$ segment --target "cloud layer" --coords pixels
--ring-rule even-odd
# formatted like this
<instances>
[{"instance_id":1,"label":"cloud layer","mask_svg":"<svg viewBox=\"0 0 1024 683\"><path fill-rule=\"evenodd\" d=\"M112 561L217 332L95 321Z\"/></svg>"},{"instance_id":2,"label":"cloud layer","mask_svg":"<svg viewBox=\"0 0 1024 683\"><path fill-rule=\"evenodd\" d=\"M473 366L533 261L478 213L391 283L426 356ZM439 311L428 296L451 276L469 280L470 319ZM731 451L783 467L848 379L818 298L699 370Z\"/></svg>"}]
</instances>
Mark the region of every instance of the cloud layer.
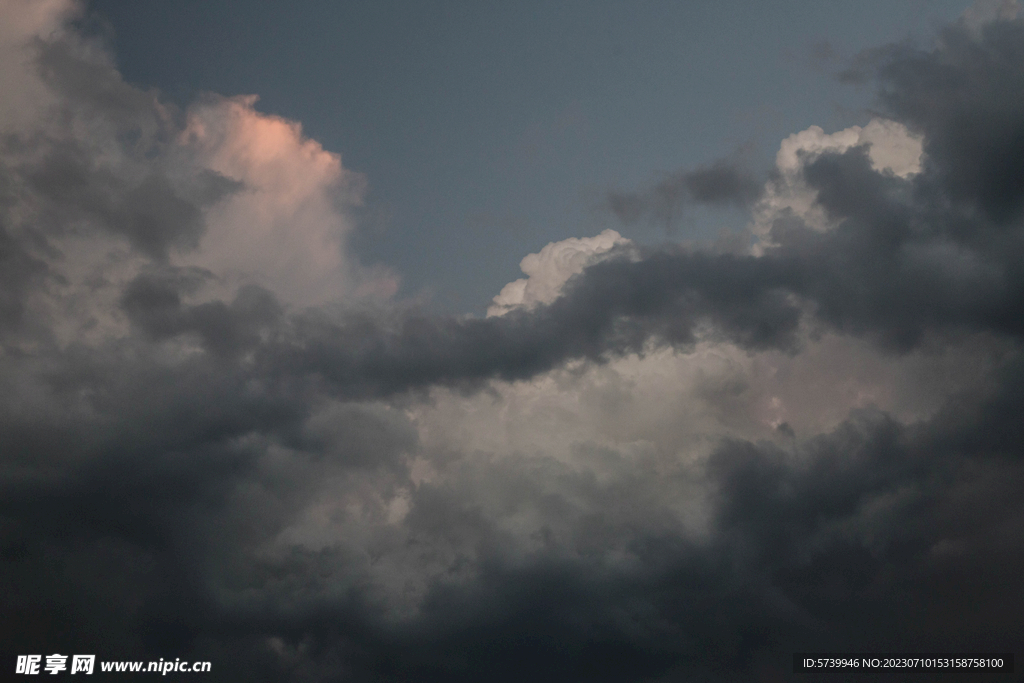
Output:
<instances>
[{"instance_id":1,"label":"cloud layer","mask_svg":"<svg viewBox=\"0 0 1024 683\"><path fill-rule=\"evenodd\" d=\"M324 681L435 680L783 680L797 650L1013 650L1024 628L1022 431L1024 302L1024 103L1024 23L1008 19L946 27L932 47L888 46L862 58L849 75L877 86L881 117L833 135L814 127L782 142L776 173L763 185L721 163L687 173L621 205L640 215L680 201L735 202L751 208L756 245L748 251L639 247L613 232L555 243L523 260L524 278L501 290L487 318L433 316L394 298L395 276L359 263L344 246L365 181L291 122L257 112L254 98L208 96L182 112L120 79L107 50L73 29L74 4L7 0L0 4L0 128L0 617L6 654L95 653L102 659L201 659L213 662L212 680Z\"/></svg>"}]
</instances>

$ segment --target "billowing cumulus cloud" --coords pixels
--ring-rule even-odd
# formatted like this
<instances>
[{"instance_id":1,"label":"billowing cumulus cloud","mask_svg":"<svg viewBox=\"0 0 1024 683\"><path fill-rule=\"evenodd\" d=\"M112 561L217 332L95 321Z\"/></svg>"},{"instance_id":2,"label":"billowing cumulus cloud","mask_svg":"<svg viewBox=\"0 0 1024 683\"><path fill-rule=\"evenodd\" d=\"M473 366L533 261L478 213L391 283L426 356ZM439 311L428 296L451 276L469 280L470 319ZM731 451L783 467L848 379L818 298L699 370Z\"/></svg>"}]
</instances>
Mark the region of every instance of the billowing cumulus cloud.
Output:
<instances>
[{"instance_id":1,"label":"billowing cumulus cloud","mask_svg":"<svg viewBox=\"0 0 1024 683\"><path fill-rule=\"evenodd\" d=\"M303 137L299 124L254 111L255 96L230 99L214 99L191 108L177 142L205 167L239 184L242 189L209 210L207 228L197 250L180 256L179 263L205 268L227 279L263 285L289 303L301 305L323 304L351 294L356 277L344 254L343 240L351 225L342 207L359 202L363 183L360 176L342 167L339 156L326 151L316 142ZM395 286L386 280L376 284L384 298L394 293Z\"/></svg>"},{"instance_id":2,"label":"billowing cumulus cloud","mask_svg":"<svg viewBox=\"0 0 1024 683\"><path fill-rule=\"evenodd\" d=\"M0 81L11 89L0 110L0 614L7 667L21 653L95 653L102 659L210 659L212 681L781 680L797 650L1013 651L1022 631L1023 435L1018 412L1024 393L1024 236L1021 158L1024 24L1007 18L948 26L932 48L888 47L859 59L856 76L878 87L880 117L834 134L813 127L784 140L767 185L719 163L679 176L663 194L670 200L735 203L751 208L756 249L643 248L613 232L556 242L522 260L525 277L500 290L487 317L432 315L394 298L395 276L354 260L344 246L365 181L291 122L258 112L254 98L207 96L182 112L120 79L107 51L69 27L75 5L7 0L0 4ZM641 211L658 211L656 193L635 198Z\"/></svg>"},{"instance_id":3,"label":"billowing cumulus cloud","mask_svg":"<svg viewBox=\"0 0 1024 683\"><path fill-rule=\"evenodd\" d=\"M599 260L616 246L623 246L630 243L615 231L609 229L592 238L572 238L546 245L539 253L526 256L521 263L521 270L529 277L507 284L494 299L487 312L488 316L500 315L520 307L531 307L541 304L550 304L562 294L563 287L570 277L580 274L586 267Z\"/></svg>"}]
</instances>

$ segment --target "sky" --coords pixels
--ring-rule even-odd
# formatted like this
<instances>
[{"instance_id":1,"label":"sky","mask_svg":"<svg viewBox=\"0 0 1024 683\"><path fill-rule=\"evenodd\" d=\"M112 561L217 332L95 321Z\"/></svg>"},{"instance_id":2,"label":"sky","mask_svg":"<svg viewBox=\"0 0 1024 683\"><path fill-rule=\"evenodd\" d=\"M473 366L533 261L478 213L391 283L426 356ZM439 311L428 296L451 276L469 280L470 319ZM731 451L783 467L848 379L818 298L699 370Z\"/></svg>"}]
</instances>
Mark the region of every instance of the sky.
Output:
<instances>
[{"instance_id":1,"label":"sky","mask_svg":"<svg viewBox=\"0 0 1024 683\"><path fill-rule=\"evenodd\" d=\"M349 243L360 259L393 267L402 277L402 294L427 296L439 311L483 313L495 291L519 276L518 261L553 241L595 234L609 227L643 243L707 237L744 225L744 214L729 207L698 207L670 222L643 220L624 226L605 210L608 191L637 191L678 170L736 156L761 173L769 171L781 139L815 124L832 131L864 123L871 90L842 85L834 77L844 58L880 44L926 35L964 11L964 3L911 1L850 3L644 2L321 2L101 0L91 3L94 31L109 36L118 68L126 80L184 106L202 92L260 95L256 109L301 122L306 134L341 156L346 167L364 174L368 182L359 228Z\"/></svg>"},{"instance_id":2,"label":"sky","mask_svg":"<svg viewBox=\"0 0 1024 683\"><path fill-rule=\"evenodd\" d=\"M204 2L0 0L0 536L0 638L5 668L22 655L95 654L98 661L210 661L209 681L787 681L795 652L1013 652L1024 637L1024 430L1024 99L1024 24L1015 2L711 3ZM961 671L943 671L930 680L966 680Z\"/></svg>"}]
</instances>

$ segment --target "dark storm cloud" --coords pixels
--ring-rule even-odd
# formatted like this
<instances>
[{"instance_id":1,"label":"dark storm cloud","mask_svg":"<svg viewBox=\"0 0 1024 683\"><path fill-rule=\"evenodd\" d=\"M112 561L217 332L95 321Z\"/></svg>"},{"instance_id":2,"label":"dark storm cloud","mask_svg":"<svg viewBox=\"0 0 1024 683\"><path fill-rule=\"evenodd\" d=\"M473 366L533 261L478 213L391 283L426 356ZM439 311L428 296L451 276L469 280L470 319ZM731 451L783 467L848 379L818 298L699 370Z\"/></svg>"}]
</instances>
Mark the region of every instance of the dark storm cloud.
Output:
<instances>
[{"instance_id":1,"label":"dark storm cloud","mask_svg":"<svg viewBox=\"0 0 1024 683\"><path fill-rule=\"evenodd\" d=\"M667 477L623 457L623 473L605 480L563 467L492 463L485 476L413 486L405 456L421 447L409 419L385 403L356 402L440 384L470 386L488 378L525 379L573 359L601 360L658 343L688 347L704 334L748 348L798 351L800 323L871 337L904 352L931 335L990 333L1019 345L1024 322L1020 168L1013 152L1024 134L1024 113L1018 101L1024 26L1010 22L986 29L978 42L952 27L934 52L889 49L876 67L883 101L895 117L925 134L925 170L910 181L874 171L863 148L822 156L807 165L805 177L838 227L818 233L794 219L777 221L764 256L717 255L680 249L622 252L585 270L553 304L490 319L440 318L411 312L287 312L266 289L244 288L229 301L190 302L212 275L163 263L168 247L192 244L201 233L201 199L189 198L164 175L104 173L84 147L44 145L0 187L0 323L17 317L31 291L55 280L34 239L81 219L123 237L151 263L120 291L119 308L132 327L124 336L97 344L4 345L0 358L0 619L7 667L17 653L94 652L104 659L178 657L214 661L208 680L718 680L783 679L795 649L1013 650L1022 635L1024 435L1019 414L1024 392L1020 353L999 368L989 391L950 397L937 416L907 425L877 410L859 411L830 433L790 440L791 448L734 439L717 446L702 480L713 492L707 538L690 538L646 492L647 482ZM333 480L387 494L408 485L410 508L400 524L374 526L361 555L334 538L269 552L312 501L317 485ZM487 484L517 505L535 503L551 523L571 519L574 554L563 554L552 530L533 557L508 559L505 530L461 488ZM368 590L367 572L402 552L420 562L448 563L410 616L394 620ZM83 71L78 99L131 124L136 98L110 75ZM686 201L733 201L747 190L727 169L707 169L676 183ZM18 196L24 196L44 227L37 232L10 229ZM600 552L614 543L639 560L629 570L609 570Z\"/></svg>"},{"instance_id":2,"label":"dark storm cloud","mask_svg":"<svg viewBox=\"0 0 1024 683\"><path fill-rule=\"evenodd\" d=\"M695 253L657 252L639 261L620 257L595 266L572 284L567 295L533 312L517 311L498 318L437 318L405 314L394 320L369 315L351 316L341 323L302 317L296 323L298 345L269 345L263 348L268 366L289 372L315 372L331 382L344 395L352 397L385 395L434 384L458 385L496 377L509 380L524 379L571 359L601 360L612 355L641 351L650 339L687 348L696 342L698 325L709 321L724 335L752 349L793 346L800 311L786 298L784 272L770 261Z\"/></svg>"},{"instance_id":3,"label":"dark storm cloud","mask_svg":"<svg viewBox=\"0 0 1024 683\"><path fill-rule=\"evenodd\" d=\"M34 281L38 282L47 271L46 264L27 251L21 242L12 236L5 225L0 222L0 336L17 325L24 310L24 300Z\"/></svg>"},{"instance_id":4,"label":"dark storm cloud","mask_svg":"<svg viewBox=\"0 0 1024 683\"><path fill-rule=\"evenodd\" d=\"M741 167L725 161L720 161L710 165L669 175L651 187L640 192L610 192L607 197L608 208L624 223L633 224L643 219L671 228L690 204L730 205L748 207L761 195L763 182Z\"/></svg>"},{"instance_id":5,"label":"dark storm cloud","mask_svg":"<svg viewBox=\"0 0 1024 683\"><path fill-rule=\"evenodd\" d=\"M647 519L614 518L636 491L591 488L586 505L603 510L577 542L625 535L639 568L627 573L609 573L584 559L537 558L522 566L503 561L501 533L490 520L462 504L459 490L422 486L404 523L426 549L447 537L470 538L481 556L477 576L466 584L435 584L412 622L390 624L354 591L329 599L315 597L359 562L341 552L301 550L278 560L255 560L246 581L252 599L231 609L213 599L203 555L243 552L276 527L272 514L253 538L217 535L207 520L218 516L231 486L255 477L254 453L222 446L91 465L60 486L41 484L4 495L7 570L24 589L7 602L30 604L36 630L21 631L10 641L25 649L93 646L110 655L186 653L216 661L226 680L245 672L246 680L520 680L524 677L559 680L652 680L699 676L715 680L749 680L752 675L783 676L796 649L1013 650L1019 634L1022 506L1017 493L1024 481L1018 406L1023 385L1019 364L1006 368L1001 388L991 396L954 400L933 421L903 426L884 414L863 411L832 432L803 442L790 452L769 444L725 442L711 458L709 483L719 491L710 541L694 542ZM65 584L52 563L75 564L87 591L53 594L53 586ZM126 610L133 600L144 605L120 617L99 596ZM593 485L578 477L575 499ZM270 635L279 640L280 658L265 643ZM111 584L101 577L105 568L120 580ZM512 483L523 474L496 472ZM198 418L211 404L205 403L190 413Z\"/></svg>"},{"instance_id":6,"label":"dark storm cloud","mask_svg":"<svg viewBox=\"0 0 1024 683\"><path fill-rule=\"evenodd\" d=\"M879 85L879 101L893 117L925 135L925 159L936 196L963 210L978 210L995 224L1010 224L1019 219L1024 202L1024 132L1021 127L1024 104L1017 95L1024 86L1024 46L1021 41L1021 21L999 21L982 26L980 39L963 23L946 28L941 34L942 47L933 52L906 45L890 47L862 56L863 65L847 73L847 78L874 78Z\"/></svg>"},{"instance_id":7,"label":"dark storm cloud","mask_svg":"<svg viewBox=\"0 0 1024 683\"><path fill-rule=\"evenodd\" d=\"M281 307L268 291L252 285L241 288L233 302L214 301L186 307L182 305L181 294L197 287L199 283L210 275L191 269L164 269L142 274L133 279L125 288L120 304L131 321L155 341L190 333L198 335L207 350L217 354L235 353L255 346L260 340L259 333L277 324L282 314Z\"/></svg>"}]
</instances>

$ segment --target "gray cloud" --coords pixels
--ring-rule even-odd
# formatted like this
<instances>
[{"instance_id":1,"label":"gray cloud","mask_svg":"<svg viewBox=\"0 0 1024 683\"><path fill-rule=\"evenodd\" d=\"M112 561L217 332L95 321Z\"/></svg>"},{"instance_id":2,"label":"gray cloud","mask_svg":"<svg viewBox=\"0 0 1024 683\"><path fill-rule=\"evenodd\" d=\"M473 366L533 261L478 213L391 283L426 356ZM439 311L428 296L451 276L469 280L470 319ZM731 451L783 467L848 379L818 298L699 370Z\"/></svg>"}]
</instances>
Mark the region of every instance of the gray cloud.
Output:
<instances>
[{"instance_id":1,"label":"gray cloud","mask_svg":"<svg viewBox=\"0 0 1024 683\"><path fill-rule=\"evenodd\" d=\"M238 187L214 174L192 186L144 153L163 139L148 97L124 84L111 69L66 62L67 51L48 47L40 57L51 88L118 130L138 129L105 153L129 161L100 167L92 142L113 143L107 134L21 137L6 148L0 186L0 444L0 619L7 663L18 653L94 652L103 659L210 659L215 680L775 680L785 678L795 649L1012 650L1021 632L1022 444L1022 195L1014 152L1024 124L1018 101L1024 25L1001 22L973 38L954 26L934 51L887 48L872 71L891 115L926 136L923 172L908 179L873 170L864 149L820 155L803 173L837 227L824 232L781 218L762 256L624 248L572 279L554 303L487 319L432 316L397 305L360 310L289 309L267 289L247 285L217 296L218 273L168 264L171 249L188 249L204 234L204 210ZM597 364L666 344L686 353L702 340L797 355L823 331L868 338L891 355L935 345L970 357L989 338L1011 350L990 376L966 393L951 380L938 413L908 424L878 408L857 410L833 430L805 435L780 422L777 440L716 439L703 460L672 453L672 460L584 443L574 445L580 468L546 453L466 453L416 427L415 412L438 397L408 394L447 385L470 393L492 380L525 381L572 361ZM80 225L122 241L113 252L137 265L121 280L109 280L111 335L58 343L55 317L30 305L68 284L60 238ZM756 196L737 171L714 166L673 180L664 201L747 202ZM705 505L702 534L681 523L678 508L693 497ZM717 392L743 392L738 381Z\"/></svg>"},{"instance_id":2,"label":"gray cloud","mask_svg":"<svg viewBox=\"0 0 1024 683\"><path fill-rule=\"evenodd\" d=\"M5 226L0 225L0 291L0 333L17 325L24 311L24 298L34 282L40 280L47 271L46 263L34 257L10 233Z\"/></svg>"},{"instance_id":3,"label":"gray cloud","mask_svg":"<svg viewBox=\"0 0 1024 683\"><path fill-rule=\"evenodd\" d=\"M607 206L623 223L632 224L645 219L663 225L668 229L672 228L688 206L694 204L729 205L748 207L759 198L763 187L763 182L741 167L726 161L719 161L710 165L677 172L667 176L649 188L639 192L608 192Z\"/></svg>"},{"instance_id":4,"label":"gray cloud","mask_svg":"<svg viewBox=\"0 0 1024 683\"><path fill-rule=\"evenodd\" d=\"M231 304L217 301L182 307L181 292L197 285L205 274L188 268L142 273L128 284L121 299L122 308L134 324L153 339L159 340L190 333L198 335L207 349L216 354L235 353L258 345L260 332L269 328L279 321L282 313L280 305L269 292L253 285L242 287Z\"/></svg>"},{"instance_id":5,"label":"gray cloud","mask_svg":"<svg viewBox=\"0 0 1024 683\"><path fill-rule=\"evenodd\" d=\"M981 26L979 37L963 22L946 28L941 34L942 48L933 52L907 45L890 46L861 56L859 64L844 75L849 80L872 78L879 84L879 102L892 116L925 136L926 159L931 172L932 192L959 209L979 209L985 217L997 224L1009 224L1019 219L1022 204L1020 119L1023 105L1011 94L1021 86L1024 74L1020 61L1020 26L1018 21L998 21Z\"/></svg>"}]
</instances>

